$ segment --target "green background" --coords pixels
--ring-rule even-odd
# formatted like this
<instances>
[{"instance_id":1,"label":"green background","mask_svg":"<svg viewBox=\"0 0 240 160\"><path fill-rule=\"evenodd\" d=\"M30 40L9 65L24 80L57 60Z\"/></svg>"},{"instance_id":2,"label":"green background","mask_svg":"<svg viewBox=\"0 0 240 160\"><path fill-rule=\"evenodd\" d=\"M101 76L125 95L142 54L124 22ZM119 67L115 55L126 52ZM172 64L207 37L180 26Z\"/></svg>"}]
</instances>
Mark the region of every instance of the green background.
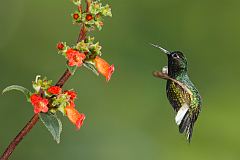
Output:
<instances>
[{"instance_id":1,"label":"green background","mask_svg":"<svg viewBox=\"0 0 240 160\"><path fill-rule=\"evenodd\" d=\"M115 65L116 70L110 82L106 83L104 77L98 77L88 70L81 68L74 77L70 79L64 89L74 88L78 93L77 108L87 116L83 127L78 132L66 117L61 117L63 121L63 127L62 140L60 144L56 144L48 132L41 123L38 123L19 145L14 152L11 159L16 160L30 160L51 159L64 160L68 159L91 160L200 160L240 160L240 123L239 89L240 67L239 62L240 20L240 0L203 0L199 1L187 0L150 0L146 1L128 0L103 1L112 5L113 17L105 19L105 26L101 32L92 32L103 47L103 58ZM73 45L77 38L79 28L72 25L70 14L75 8L70 1L48 0L34 1L30 0L9 0L0 2L0 69L1 77L0 90L4 89L7 85L18 84L31 89L31 83L37 74L44 75L56 82L65 70L65 59L57 53L55 45L59 41L65 41ZM185 53L189 62L189 75L198 88L203 98L203 108L194 130L192 143L188 144L184 136L178 133L178 129L174 121L174 113L166 98L165 87L165 81L155 78L151 75L152 71L161 69L167 62L166 56L148 44L149 42L156 43L170 50L179 50ZM13 92L0 96L0 153L4 150L10 141L21 129L33 114L33 107L25 101L24 96L17 92Z\"/></svg>"}]
</instances>

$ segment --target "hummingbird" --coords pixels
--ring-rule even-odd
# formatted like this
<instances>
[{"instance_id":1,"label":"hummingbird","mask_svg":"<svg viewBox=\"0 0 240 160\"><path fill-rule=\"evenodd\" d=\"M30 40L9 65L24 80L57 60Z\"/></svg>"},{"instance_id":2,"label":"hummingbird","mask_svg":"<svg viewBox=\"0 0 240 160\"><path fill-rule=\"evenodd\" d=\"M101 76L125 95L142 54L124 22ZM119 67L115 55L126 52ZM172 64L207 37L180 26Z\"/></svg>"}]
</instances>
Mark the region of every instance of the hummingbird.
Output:
<instances>
[{"instance_id":1,"label":"hummingbird","mask_svg":"<svg viewBox=\"0 0 240 160\"><path fill-rule=\"evenodd\" d=\"M192 136L193 132L193 128L196 121L201 110L202 100L199 92L188 76L188 71L187 60L185 56L182 52L178 51L171 52L157 45L151 44L153 46L159 49L168 56L168 66L163 67L162 71L157 71L152 74L155 76L167 80L166 87L166 94L169 101L173 108L176 113L175 120L176 123L179 127L179 132L185 134L189 143L190 143Z\"/></svg>"}]
</instances>

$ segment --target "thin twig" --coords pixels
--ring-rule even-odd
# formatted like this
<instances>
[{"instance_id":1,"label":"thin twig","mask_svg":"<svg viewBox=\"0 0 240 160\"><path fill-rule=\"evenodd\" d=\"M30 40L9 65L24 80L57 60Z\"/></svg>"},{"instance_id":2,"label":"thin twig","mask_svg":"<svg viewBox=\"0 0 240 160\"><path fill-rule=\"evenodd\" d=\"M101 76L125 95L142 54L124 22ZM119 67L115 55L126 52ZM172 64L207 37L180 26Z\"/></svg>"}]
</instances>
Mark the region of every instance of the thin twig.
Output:
<instances>
[{"instance_id":1,"label":"thin twig","mask_svg":"<svg viewBox=\"0 0 240 160\"><path fill-rule=\"evenodd\" d=\"M168 80L170 80L174 82L180 86L184 90L191 95L193 95L193 94L186 85L185 85L177 80L172 78L168 76L169 75L160 71L155 71L154 73L153 71L153 76L163 79Z\"/></svg>"}]
</instances>

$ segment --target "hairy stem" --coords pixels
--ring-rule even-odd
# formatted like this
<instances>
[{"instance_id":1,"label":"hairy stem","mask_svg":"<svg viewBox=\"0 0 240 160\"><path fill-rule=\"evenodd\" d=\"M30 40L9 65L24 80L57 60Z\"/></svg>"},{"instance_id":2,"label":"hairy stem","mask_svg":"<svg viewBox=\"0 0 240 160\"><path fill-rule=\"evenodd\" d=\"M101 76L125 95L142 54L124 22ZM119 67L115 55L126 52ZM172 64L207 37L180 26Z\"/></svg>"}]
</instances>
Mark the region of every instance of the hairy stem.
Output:
<instances>
[{"instance_id":1,"label":"hairy stem","mask_svg":"<svg viewBox=\"0 0 240 160\"><path fill-rule=\"evenodd\" d=\"M11 154L14 150L16 146L17 146L27 133L29 133L29 132L34 126L38 121L39 117L38 113L37 115L36 113L32 118L26 125L19 133L12 141L7 148L1 157L0 160L7 160Z\"/></svg>"},{"instance_id":2,"label":"hairy stem","mask_svg":"<svg viewBox=\"0 0 240 160\"><path fill-rule=\"evenodd\" d=\"M66 82L72 75L70 71L67 69L59 80L56 84L56 86L58 86L62 88L63 86Z\"/></svg>"},{"instance_id":3,"label":"hairy stem","mask_svg":"<svg viewBox=\"0 0 240 160\"><path fill-rule=\"evenodd\" d=\"M26 125L19 133L11 142L3 154L0 158L0 160L8 160L10 156L16 147L21 141L24 137L25 136L28 134L38 121L39 119L39 115L37 114L35 114L32 118ZM63 86L72 75L70 71L67 69L61 77L56 84L56 86L63 87ZM83 24L82 24L79 35L77 41L77 43L81 41L86 39L87 33L87 29L85 25ZM86 0L87 7L86 8L87 13L88 11L92 1L90 0ZM78 8L82 13L82 6L79 6Z\"/></svg>"},{"instance_id":4,"label":"hairy stem","mask_svg":"<svg viewBox=\"0 0 240 160\"><path fill-rule=\"evenodd\" d=\"M82 28L81 26L78 38L77 43L81 41L86 39L87 33L87 29L85 25L86 24L82 24Z\"/></svg>"},{"instance_id":5,"label":"hairy stem","mask_svg":"<svg viewBox=\"0 0 240 160\"><path fill-rule=\"evenodd\" d=\"M86 0L87 7L86 8L86 12L89 12L89 10L92 0Z\"/></svg>"}]
</instances>

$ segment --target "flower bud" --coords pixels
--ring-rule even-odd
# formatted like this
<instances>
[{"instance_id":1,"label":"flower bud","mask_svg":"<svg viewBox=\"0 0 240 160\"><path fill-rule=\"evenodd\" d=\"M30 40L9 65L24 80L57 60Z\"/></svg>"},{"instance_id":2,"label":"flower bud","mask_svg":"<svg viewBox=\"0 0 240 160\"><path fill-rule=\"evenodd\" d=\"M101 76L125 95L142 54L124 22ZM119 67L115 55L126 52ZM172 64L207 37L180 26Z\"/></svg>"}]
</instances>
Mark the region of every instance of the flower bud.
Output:
<instances>
[{"instance_id":1,"label":"flower bud","mask_svg":"<svg viewBox=\"0 0 240 160\"><path fill-rule=\"evenodd\" d=\"M93 19L93 16L91 14L87 14L86 16L86 20L89 21Z\"/></svg>"},{"instance_id":2,"label":"flower bud","mask_svg":"<svg viewBox=\"0 0 240 160\"><path fill-rule=\"evenodd\" d=\"M76 14L73 14L73 18L76 20L80 17L78 13L74 13Z\"/></svg>"},{"instance_id":3,"label":"flower bud","mask_svg":"<svg viewBox=\"0 0 240 160\"><path fill-rule=\"evenodd\" d=\"M62 42L59 42L57 45L57 49L59 50L63 50L65 46L64 45Z\"/></svg>"}]
</instances>

